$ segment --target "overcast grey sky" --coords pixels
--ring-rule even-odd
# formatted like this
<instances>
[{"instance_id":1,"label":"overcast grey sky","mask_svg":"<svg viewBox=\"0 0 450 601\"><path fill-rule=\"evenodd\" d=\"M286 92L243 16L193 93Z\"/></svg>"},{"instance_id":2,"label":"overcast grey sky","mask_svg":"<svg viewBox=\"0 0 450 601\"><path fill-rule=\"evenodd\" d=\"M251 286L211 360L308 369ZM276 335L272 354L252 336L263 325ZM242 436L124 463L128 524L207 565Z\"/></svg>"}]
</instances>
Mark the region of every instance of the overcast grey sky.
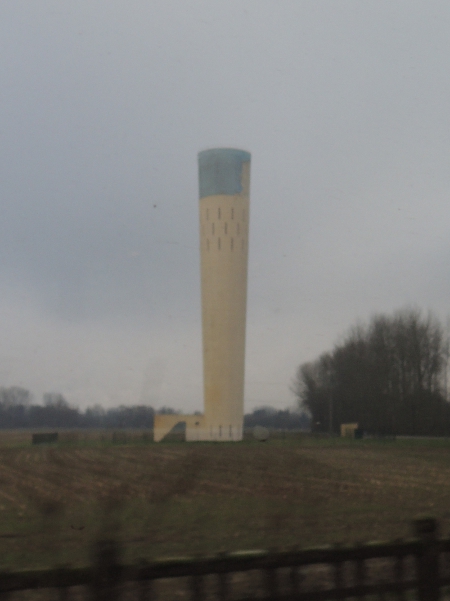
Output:
<instances>
[{"instance_id":1,"label":"overcast grey sky","mask_svg":"<svg viewBox=\"0 0 450 601\"><path fill-rule=\"evenodd\" d=\"M190 411L202 408L202 383L198 218L197 151L227 145L252 152L250 244L246 370L246 411L264 403L283 408L295 402L288 387L298 365L329 349L356 319L366 321L374 312L390 312L407 305L433 310L444 322L449 312L450 290L450 5L449 1L362 0L2 0L0 8L0 204L0 386L21 385L30 389L38 402L43 391L60 391L77 406L147 403Z\"/></svg>"}]
</instances>

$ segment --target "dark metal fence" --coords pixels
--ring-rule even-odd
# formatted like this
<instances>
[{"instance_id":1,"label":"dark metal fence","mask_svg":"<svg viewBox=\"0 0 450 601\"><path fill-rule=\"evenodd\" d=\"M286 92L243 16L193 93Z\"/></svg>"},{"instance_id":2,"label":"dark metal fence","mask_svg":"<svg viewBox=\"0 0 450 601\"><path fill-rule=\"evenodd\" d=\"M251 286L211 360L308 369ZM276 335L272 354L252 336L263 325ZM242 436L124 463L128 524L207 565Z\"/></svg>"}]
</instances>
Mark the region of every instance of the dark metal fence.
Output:
<instances>
[{"instance_id":1,"label":"dark metal fence","mask_svg":"<svg viewBox=\"0 0 450 601\"><path fill-rule=\"evenodd\" d=\"M34 445L38 444L42 444L58 442L58 434L57 432L54 432L50 433L33 433L32 436L32 444Z\"/></svg>"},{"instance_id":2,"label":"dark metal fence","mask_svg":"<svg viewBox=\"0 0 450 601\"><path fill-rule=\"evenodd\" d=\"M428 601L436 601L445 597L450 583L450 539L437 539L437 521L427 518L414 521L415 540L348 546L337 546L279 552L257 551L226 554L205 558L163 560L124 566L120 561L119 547L113 541L98 543L95 550L95 561L91 567L83 568L62 567L54 569L0 574L0 599L6 599L16 591L53 589L59 599L89 598L95 601L118 601L124 599L150 600L157 599L189 599L193 601L212 599L219 601L247 601L261 599L276 601L316 601L338 599L367 599L371 598ZM76 587L83 587L82 597Z\"/></svg>"}]
</instances>

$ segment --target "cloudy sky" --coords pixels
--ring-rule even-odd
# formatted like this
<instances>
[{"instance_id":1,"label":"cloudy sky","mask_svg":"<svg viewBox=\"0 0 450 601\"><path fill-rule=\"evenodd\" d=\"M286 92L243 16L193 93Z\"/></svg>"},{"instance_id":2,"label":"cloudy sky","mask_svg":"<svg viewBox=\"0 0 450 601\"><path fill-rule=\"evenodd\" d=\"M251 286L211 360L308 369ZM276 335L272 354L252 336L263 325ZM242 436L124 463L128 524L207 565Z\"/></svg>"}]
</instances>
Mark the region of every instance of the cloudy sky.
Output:
<instances>
[{"instance_id":1,"label":"cloudy sky","mask_svg":"<svg viewBox=\"0 0 450 601\"><path fill-rule=\"evenodd\" d=\"M0 386L21 385L31 390L39 402L43 391L59 391L75 406L147 403L190 411L202 408L202 389L197 158L199 149L228 146L252 152L250 245L246 368L246 410L267 404L283 408L295 402L288 387L298 365L329 349L358 320L411 305L435 312L444 322L450 313L450 4L445 0L88 0L2 0L0 8L0 291Z\"/></svg>"}]
</instances>

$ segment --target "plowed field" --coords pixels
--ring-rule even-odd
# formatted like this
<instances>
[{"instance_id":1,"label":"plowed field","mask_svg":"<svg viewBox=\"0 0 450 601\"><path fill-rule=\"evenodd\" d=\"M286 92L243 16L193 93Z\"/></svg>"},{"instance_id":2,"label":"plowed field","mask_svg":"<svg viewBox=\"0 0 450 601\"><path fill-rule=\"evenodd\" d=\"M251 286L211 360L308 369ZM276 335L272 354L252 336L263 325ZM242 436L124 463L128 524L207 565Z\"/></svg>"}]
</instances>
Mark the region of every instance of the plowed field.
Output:
<instances>
[{"instance_id":1,"label":"plowed field","mask_svg":"<svg viewBox=\"0 0 450 601\"><path fill-rule=\"evenodd\" d=\"M123 541L128 562L138 558L196 554L248 548L282 548L327 543L390 539L410 535L410 521L418 514L435 515L440 521L443 532L447 536L450 523L450 444L424 441L378 443L362 442L324 444L309 439L230 444L75 444L43 447L20 444L4 434L0 434L0 563L9 568L43 566L65 563L84 564L89 561L88 552L93 541L100 536L115 536Z\"/></svg>"}]
</instances>

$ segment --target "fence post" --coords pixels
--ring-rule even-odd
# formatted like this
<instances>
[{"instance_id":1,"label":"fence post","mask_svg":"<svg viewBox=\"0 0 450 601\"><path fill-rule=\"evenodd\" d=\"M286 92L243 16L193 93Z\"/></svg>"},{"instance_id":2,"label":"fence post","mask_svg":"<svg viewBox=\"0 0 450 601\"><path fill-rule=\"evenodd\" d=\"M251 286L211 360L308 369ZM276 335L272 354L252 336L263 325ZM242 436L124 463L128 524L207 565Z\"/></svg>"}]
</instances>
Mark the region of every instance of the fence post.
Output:
<instances>
[{"instance_id":1,"label":"fence post","mask_svg":"<svg viewBox=\"0 0 450 601\"><path fill-rule=\"evenodd\" d=\"M422 518L414 521L413 524L416 536L420 539L421 545L417 558L418 597L420 601L438 601L440 595L438 557L437 526L437 521L433 518Z\"/></svg>"},{"instance_id":2,"label":"fence post","mask_svg":"<svg viewBox=\"0 0 450 601\"><path fill-rule=\"evenodd\" d=\"M94 571L92 585L92 595L93 601L118 601L120 596L119 585L121 578L121 567L119 563L120 550L117 542L113 540L104 540L96 543L94 550Z\"/></svg>"},{"instance_id":3,"label":"fence post","mask_svg":"<svg viewBox=\"0 0 450 601\"><path fill-rule=\"evenodd\" d=\"M291 596L295 598L295 596L299 595L300 591L300 580L301 580L299 572L299 567L295 565L290 568L290 574Z\"/></svg>"},{"instance_id":4,"label":"fence post","mask_svg":"<svg viewBox=\"0 0 450 601\"><path fill-rule=\"evenodd\" d=\"M3 590L8 579L8 572L6 571L2 571L0 575L0 600L3 601L8 601L11 595L11 591Z\"/></svg>"},{"instance_id":5,"label":"fence post","mask_svg":"<svg viewBox=\"0 0 450 601\"><path fill-rule=\"evenodd\" d=\"M219 601L228 601L229 597L229 584L230 578L229 573L223 572L218 573L218 597ZM227 555L226 553L222 552L217 555L225 560Z\"/></svg>"},{"instance_id":6,"label":"fence post","mask_svg":"<svg viewBox=\"0 0 450 601\"><path fill-rule=\"evenodd\" d=\"M334 585L335 589L339 590L343 588L343 566L342 562L338 558L334 563L333 565L334 569ZM343 546L339 543L335 545L335 549L338 550Z\"/></svg>"},{"instance_id":7,"label":"fence post","mask_svg":"<svg viewBox=\"0 0 450 601\"><path fill-rule=\"evenodd\" d=\"M366 566L365 559L360 557L356 560L355 569L355 579L357 591L357 598L363 600L365 596L362 591L366 581ZM362 547L363 545L360 541L356 546Z\"/></svg>"},{"instance_id":8,"label":"fence post","mask_svg":"<svg viewBox=\"0 0 450 601\"><path fill-rule=\"evenodd\" d=\"M220 573L218 576L218 595L219 601L228 601L229 597L229 573Z\"/></svg>"},{"instance_id":9,"label":"fence post","mask_svg":"<svg viewBox=\"0 0 450 601\"><path fill-rule=\"evenodd\" d=\"M69 598L69 592L68 588L64 584L64 577L66 570L70 568L70 566L66 564L57 566L58 572L58 601L67 601Z\"/></svg>"},{"instance_id":10,"label":"fence post","mask_svg":"<svg viewBox=\"0 0 450 601\"><path fill-rule=\"evenodd\" d=\"M191 578L191 601L203 601L204 597L204 580L202 574L194 574Z\"/></svg>"},{"instance_id":11,"label":"fence post","mask_svg":"<svg viewBox=\"0 0 450 601\"><path fill-rule=\"evenodd\" d=\"M276 568L267 568L264 570L265 578L266 590L268 594L265 598L269 600L275 601L278 596L278 574Z\"/></svg>"},{"instance_id":12,"label":"fence post","mask_svg":"<svg viewBox=\"0 0 450 601\"><path fill-rule=\"evenodd\" d=\"M153 584L153 580L145 579L141 578L138 583L138 601L150 601L152 594ZM140 571L144 571L149 566L149 562L144 559L140 559L139 565Z\"/></svg>"},{"instance_id":13,"label":"fence post","mask_svg":"<svg viewBox=\"0 0 450 601\"><path fill-rule=\"evenodd\" d=\"M405 564L404 557L402 553L398 553L396 557L395 557L393 573L394 581L401 587L403 583L405 575ZM399 588L397 592L397 597L398 601L405 601L406 596L403 588ZM401 544L402 539L395 539L394 542L396 544Z\"/></svg>"}]
</instances>

